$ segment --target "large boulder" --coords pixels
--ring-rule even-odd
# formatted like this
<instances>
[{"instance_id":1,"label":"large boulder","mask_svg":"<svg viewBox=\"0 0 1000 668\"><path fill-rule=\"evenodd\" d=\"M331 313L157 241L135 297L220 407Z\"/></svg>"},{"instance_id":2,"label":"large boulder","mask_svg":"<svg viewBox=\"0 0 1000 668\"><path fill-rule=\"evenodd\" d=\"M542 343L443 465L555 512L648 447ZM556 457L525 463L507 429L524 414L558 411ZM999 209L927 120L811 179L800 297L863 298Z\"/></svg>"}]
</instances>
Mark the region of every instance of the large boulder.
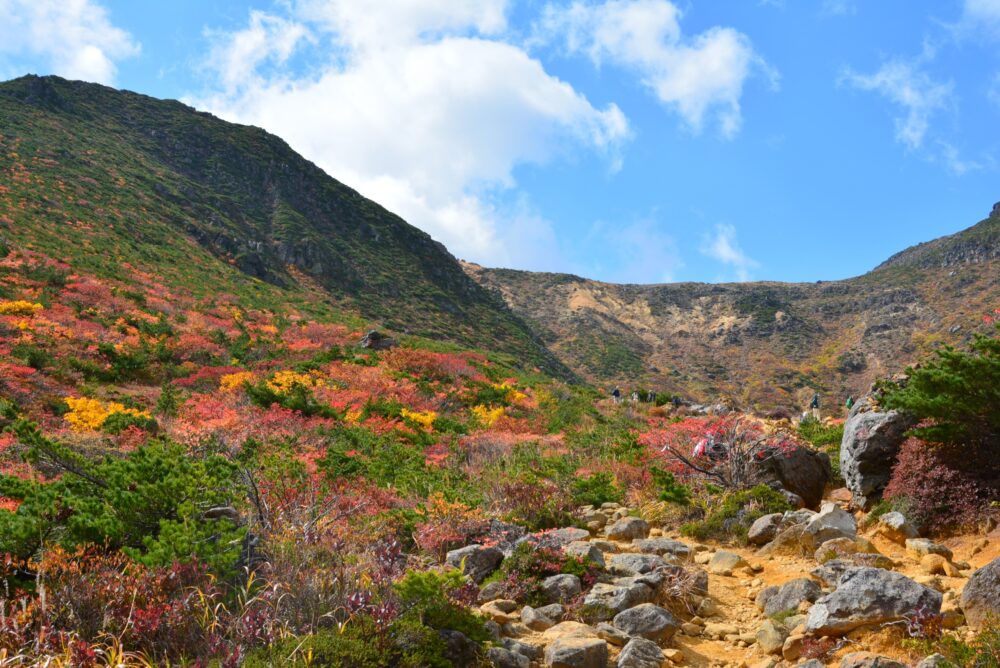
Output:
<instances>
[{"instance_id":1,"label":"large boulder","mask_svg":"<svg viewBox=\"0 0 1000 668\"><path fill-rule=\"evenodd\" d=\"M808 578L798 578L779 586L770 586L760 591L756 598L756 604L768 617L790 610L797 610L803 602L813 603L821 596L822 591L818 583Z\"/></svg>"},{"instance_id":2,"label":"large boulder","mask_svg":"<svg viewBox=\"0 0 1000 668\"><path fill-rule=\"evenodd\" d=\"M639 604L651 601L654 593L651 588L642 583L622 584L596 583L585 597L584 603L596 620L603 621L610 619L620 612Z\"/></svg>"},{"instance_id":3,"label":"large boulder","mask_svg":"<svg viewBox=\"0 0 1000 668\"><path fill-rule=\"evenodd\" d=\"M983 625L988 617L993 616L1000 618L1000 557L976 571L971 575L963 590L960 600L962 610L970 626L979 627Z\"/></svg>"},{"instance_id":4,"label":"large boulder","mask_svg":"<svg viewBox=\"0 0 1000 668\"><path fill-rule=\"evenodd\" d=\"M608 647L606 641L599 638L567 637L555 641L546 648L544 657L545 665L551 668L607 668L608 658Z\"/></svg>"},{"instance_id":5,"label":"large boulder","mask_svg":"<svg viewBox=\"0 0 1000 668\"><path fill-rule=\"evenodd\" d=\"M900 574L872 567L858 567L846 570L840 579L837 590L818 599L809 611L806 623L806 631L817 635L843 635L861 626L899 621L919 611L931 614L940 614L943 594L920 584Z\"/></svg>"},{"instance_id":6,"label":"large boulder","mask_svg":"<svg viewBox=\"0 0 1000 668\"><path fill-rule=\"evenodd\" d=\"M549 603L560 603L571 599L580 594L582 590L582 583L578 576L571 574L558 574L546 578L542 581L541 588L543 596Z\"/></svg>"},{"instance_id":7,"label":"large boulder","mask_svg":"<svg viewBox=\"0 0 1000 668\"><path fill-rule=\"evenodd\" d=\"M789 445L789 446L769 448L766 456L754 460L758 479L775 484L801 498L805 506L811 508L817 507L823 498L826 485L832 480L832 469L830 459L826 453L802 445Z\"/></svg>"},{"instance_id":8,"label":"large boulder","mask_svg":"<svg viewBox=\"0 0 1000 668\"><path fill-rule=\"evenodd\" d=\"M748 565L744 558L738 554L723 550L718 550L711 558L706 567L709 573L721 575L731 575L734 570Z\"/></svg>"},{"instance_id":9,"label":"large boulder","mask_svg":"<svg viewBox=\"0 0 1000 668\"><path fill-rule=\"evenodd\" d=\"M471 545L448 552L446 556L446 563L451 567L460 569L473 580L477 583L481 583L485 578L498 568L504 557L503 552L497 547L486 547L479 545Z\"/></svg>"},{"instance_id":10,"label":"large boulder","mask_svg":"<svg viewBox=\"0 0 1000 668\"><path fill-rule=\"evenodd\" d=\"M665 609L651 603L645 603L621 612L614 617L613 625L620 630L632 637L641 637L659 643L663 643L669 641L680 627L682 623Z\"/></svg>"},{"instance_id":11,"label":"large boulder","mask_svg":"<svg viewBox=\"0 0 1000 668\"><path fill-rule=\"evenodd\" d=\"M855 406L846 422L840 452L840 464L841 472L852 495L853 504L865 510L870 509L881 497L883 491L889 480L894 463L905 434L915 423L913 418L897 411L883 412L871 411L869 401L864 401Z\"/></svg>"},{"instance_id":12,"label":"large boulder","mask_svg":"<svg viewBox=\"0 0 1000 668\"><path fill-rule=\"evenodd\" d=\"M623 517L610 526L606 528L606 534L609 540L624 541L628 541L645 538L649 535L650 529L649 524L643 519L636 517Z\"/></svg>"},{"instance_id":13,"label":"large boulder","mask_svg":"<svg viewBox=\"0 0 1000 668\"><path fill-rule=\"evenodd\" d=\"M748 532L748 542L753 545L764 545L774 539L782 525L783 515L780 513L771 513L763 516L757 519L751 526Z\"/></svg>"},{"instance_id":14,"label":"large boulder","mask_svg":"<svg viewBox=\"0 0 1000 668\"><path fill-rule=\"evenodd\" d=\"M606 560L606 570L614 575L629 576L649 573L666 565L662 558L654 554L627 553L611 554Z\"/></svg>"},{"instance_id":15,"label":"large boulder","mask_svg":"<svg viewBox=\"0 0 1000 668\"><path fill-rule=\"evenodd\" d=\"M664 665L665 657L662 650L655 642L642 638L632 638L623 648L617 660L616 668L660 668Z\"/></svg>"}]
</instances>

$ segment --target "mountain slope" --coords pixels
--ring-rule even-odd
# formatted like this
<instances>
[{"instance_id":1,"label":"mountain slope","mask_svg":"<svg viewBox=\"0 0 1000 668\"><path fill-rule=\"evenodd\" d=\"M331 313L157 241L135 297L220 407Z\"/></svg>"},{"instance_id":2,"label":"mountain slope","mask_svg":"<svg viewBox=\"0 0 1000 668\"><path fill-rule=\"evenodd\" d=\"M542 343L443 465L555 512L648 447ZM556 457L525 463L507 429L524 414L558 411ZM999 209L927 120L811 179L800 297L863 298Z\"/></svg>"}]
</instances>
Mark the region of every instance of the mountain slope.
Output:
<instances>
[{"instance_id":1,"label":"mountain slope","mask_svg":"<svg viewBox=\"0 0 1000 668\"><path fill-rule=\"evenodd\" d=\"M793 284L767 282L732 284L613 285L562 274L534 273L466 265L466 271L483 285L497 291L514 310L530 322L564 362L592 382L646 385L703 400L731 397L747 405L763 407L785 404L799 407L818 389L828 406L864 391L876 377L897 372L934 346L963 340L981 321L981 316L1000 306L1000 211L998 207L989 218L962 232L920 245L899 253L866 275L841 281Z\"/></svg>"},{"instance_id":2,"label":"mountain slope","mask_svg":"<svg viewBox=\"0 0 1000 668\"><path fill-rule=\"evenodd\" d=\"M282 140L259 129L228 123L175 102L58 78L29 76L0 84L0 233L9 243L38 250L83 270L119 280L143 271L197 295L230 291L251 302L278 308L285 302L307 303L318 309L341 308L381 322L390 329L503 352L562 376L571 375L500 300L468 278L446 249L426 234L332 178L291 150Z\"/></svg>"}]
</instances>

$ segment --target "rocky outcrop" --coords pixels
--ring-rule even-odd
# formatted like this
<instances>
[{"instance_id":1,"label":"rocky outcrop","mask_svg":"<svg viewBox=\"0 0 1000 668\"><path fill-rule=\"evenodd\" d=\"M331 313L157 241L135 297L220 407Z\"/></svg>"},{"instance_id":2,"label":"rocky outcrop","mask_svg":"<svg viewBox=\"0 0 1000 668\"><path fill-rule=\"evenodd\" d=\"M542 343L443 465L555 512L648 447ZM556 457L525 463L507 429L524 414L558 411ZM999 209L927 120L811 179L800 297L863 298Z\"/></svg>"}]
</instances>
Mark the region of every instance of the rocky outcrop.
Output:
<instances>
[{"instance_id":1,"label":"rocky outcrop","mask_svg":"<svg viewBox=\"0 0 1000 668\"><path fill-rule=\"evenodd\" d=\"M653 641L643 638L632 638L624 647L618 657L616 668L661 668L665 660L664 654L660 647Z\"/></svg>"},{"instance_id":2,"label":"rocky outcrop","mask_svg":"<svg viewBox=\"0 0 1000 668\"><path fill-rule=\"evenodd\" d=\"M867 410L871 405L867 399L857 405L846 422L840 452L840 464L841 472L852 495L854 506L867 510L880 499L883 491L889 480L894 463L905 434L916 422L909 416L895 411L883 412Z\"/></svg>"},{"instance_id":3,"label":"rocky outcrop","mask_svg":"<svg viewBox=\"0 0 1000 668\"><path fill-rule=\"evenodd\" d=\"M614 617L613 626L632 637L641 637L659 643L663 643L669 641L680 627L681 622L665 609L651 603L645 603L621 612Z\"/></svg>"},{"instance_id":4,"label":"rocky outcrop","mask_svg":"<svg viewBox=\"0 0 1000 668\"><path fill-rule=\"evenodd\" d=\"M898 621L919 611L934 614L940 613L943 598L941 593L920 584L900 574L876 568L861 567L849 569L841 576L837 589L832 593L818 599L809 612L805 630L817 635L843 635L861 626Z\"/></svg>"},{"instance_id":5,"label":"rocky outcrop","mask_svg":"<svg viewBox=\"0 0 1000 668\"><path fill-rule=\"evenodd\" d=\"M972 573L962 592L960 602L962 610L969 624L974 627L981 627L991 615L1000 617L1000 557Z\"/></svg>"},{"instance_id":6,"label":"rocky outcrop","mask_svg":"<svg viewBox=\"0 0 1000 668\"><path fill-rule=\"evenodd\" d=\"M801 604L814 602L821 596L822 592L818 584L813 580L806 578L799 578L778 586L771 586L761 590L756 599L756 604L768 617L791 610L798 610Z\"/></svg>"}]
</instances>

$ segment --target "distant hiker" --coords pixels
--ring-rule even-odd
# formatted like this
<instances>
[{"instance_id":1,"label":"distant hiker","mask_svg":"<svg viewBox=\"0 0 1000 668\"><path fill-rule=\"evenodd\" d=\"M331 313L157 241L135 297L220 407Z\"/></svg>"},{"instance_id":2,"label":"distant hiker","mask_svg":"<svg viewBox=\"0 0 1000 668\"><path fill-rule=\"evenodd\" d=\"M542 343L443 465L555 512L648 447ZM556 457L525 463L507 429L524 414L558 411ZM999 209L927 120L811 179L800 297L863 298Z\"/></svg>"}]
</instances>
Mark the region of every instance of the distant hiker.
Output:
<instances>
[{"instance_id":1,"label":"distant hiker","mask_svg":"<svg viewBox=\"0 0 1000 668\"><path fill-rule=\"evenodd\" d=\"M680 407L681 405L681 401L680 397L675 395L676 396L673 396L671 400L672 404L675 409Z\"/></svg>"},{"instance_id":2,"label":"distant hiker","mask_svg":"<svg viewBox=\"0 0 1000 668\"><path fill-rule=\"evenodd\" d=\"M621 393L620 388L616 386L612 391L611 396L612 394L613 402L617 404L621 402Z\"/></svg>"},{"instance_id":3,"label":"distant hiker","mask_svg":"<svg viewBox=\"0 0 1000 668\"><path fill-rule=\"evenodd\" d=\"M631 395L631 399L632 403L638 403L639 399L639 394L637 391L633 391Z\"/></svg>"},{"instance_id":4,"label":"distant hiker","mask_svg":"<svg viewBox=\"0 0 1000 668\"><path fill-rule=\"evenodd\" d=\"M820 416L820 401L818 392L814 394L810 403L809 406L815 419L819 420Z\"/></svg>"},{"instance_id":5,"label":"distant hiker","mask_svg":"<svg viewBox=\"0 0 1000 668\"><path fill-rule=\"evenodd\" d=\"M845 403L846 409L847 407L848 412L852 409L855 403L853 396L849 396L846 401Z\"/></svg>"}]
</instances>

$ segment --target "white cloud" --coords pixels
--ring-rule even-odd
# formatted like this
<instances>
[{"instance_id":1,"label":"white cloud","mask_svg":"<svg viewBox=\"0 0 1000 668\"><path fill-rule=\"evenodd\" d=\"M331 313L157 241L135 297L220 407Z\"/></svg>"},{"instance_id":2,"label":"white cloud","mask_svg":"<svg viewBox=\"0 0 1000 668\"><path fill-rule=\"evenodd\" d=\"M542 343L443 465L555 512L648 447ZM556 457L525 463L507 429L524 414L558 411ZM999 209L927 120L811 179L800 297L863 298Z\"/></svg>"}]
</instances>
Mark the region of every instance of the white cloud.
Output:
<instances>
[{"instance_id":1,"label":"white cloud","mask_svg":"<svg viewBox=\"0 0 1000 668\"><path fill-rule=\"evenodd\" d=\"M736 230L734 226L726 224L717 224L712 233L705 236L701 249L701 253L730 267L735 271L736 276L739 281L750 281L751 271L759 266L758 262L746 255L738 243Z\"/></svg>"},{"instance_id":2,"label":"white cloud","mask_svg":"<svg viewBox=\"0 0 1000 668\"><path fill-rule=\"evenodd\" d=\"M912 62L897 59L886 62L875 73L864 75L847 69L841 77L840 81L860 90L876 92L899 107L902 113L894 118L897 140L911 149L921 148L929 129L932 117L939 111L949 106L954 88L953 82L937 82L920 68L920 60Z\"/></svg>"},{"instance_id":3,"label":"white cloud","mask_svg":"<svg viewBox=\"0 0 1000 668\"><path fill-rule=\"evenodd\" d=\"M742 121L740 101L746 81L756 73L763 73L773 86L777 86L777 75L756 52L747 36L733 28L716 26L694 36L684 36L680 24L682 12L675 4L666 0L610 0L597 5L577 1L568 6L547 6L542 24L543 33L550 39L558 37L564 40L569 52L586 54L598 65L607 62L635 71L645 85L663 104L677 112L694 132L701 132L707 116L717 123L724 137L732 137L739 131Z\"/></svg>"},{"instance_id":4,"label":"white cloud","mask_svg":"<svg viewBox=\"0 0 1000 668\"><path fill-rule=\"evenodd\" d=\"M40 73L53 73L72 79L79 79L107 84L113 83L117 70L116 61L136 55L140 48L129 33L113 25L103 7L88 0L0 0L0 63L6 70L13 70L20 66L24 59L32 59L33 69L38 69L38 58L46 60L48 70Z\"/></svg>"},{"instance_id":5,"label":"white cloud","mask_svg":"<svg viewBox=\"0 0 1000 668\"><path fill-rule=\"evenodd\" d=\"M207 35L214 43L206 65L216 75L211 89L190 101L233 121L257 124L278 135L327 171L431 234L458 255L478 262L520 265L519 258L537 239L509 236L495 195L515 187L514 168L525 163L540 164L582 147L616 161L621 144L630 136L626 117L615 104L598 109L570 85L547 73L540 62L499 35L506 25L503 0L387 0L377 3L358 3L352 0L303 0L283 16L253 12L245 29L230 33L212 32ZM281 64L304 53L312 65L307 74L295 74ZM231 57L239 49L259 54L249 58Z\"/></svg>"},{"instance_id":6,"label":"white cloud","mask_svg":"<svg viewBox=\"0 0 1000 668\"><path fill-rule=\"evenodd\" d=\"M823 0L821 7L821 14L827 16L845 16L857 14L857 6L852 0Z\"/></svg>"},{"instance_id":7,"label":"white cloud","mask_svg":"<svg viewBox=\"0 0 1000 668\"><path fill-rule=\"evenodd\" d=\"M991 37L1000 37L1000 0L964 0L962 14L958 27L960 31L971 32L984 32Z\"/></svg>"},{"instance_id":8,"label":"white cloud","mask_svg":"<svg viewBox=\"0 0 1000 668\"><path fill-rule=\"evenodd\" d=\"M958 177L972 171L977 171L984 168L984 163L962 158L957 147L950 143L939 139L936 143L939 153L940 158L950 172Z\"/></svg>"}]
</instances>

